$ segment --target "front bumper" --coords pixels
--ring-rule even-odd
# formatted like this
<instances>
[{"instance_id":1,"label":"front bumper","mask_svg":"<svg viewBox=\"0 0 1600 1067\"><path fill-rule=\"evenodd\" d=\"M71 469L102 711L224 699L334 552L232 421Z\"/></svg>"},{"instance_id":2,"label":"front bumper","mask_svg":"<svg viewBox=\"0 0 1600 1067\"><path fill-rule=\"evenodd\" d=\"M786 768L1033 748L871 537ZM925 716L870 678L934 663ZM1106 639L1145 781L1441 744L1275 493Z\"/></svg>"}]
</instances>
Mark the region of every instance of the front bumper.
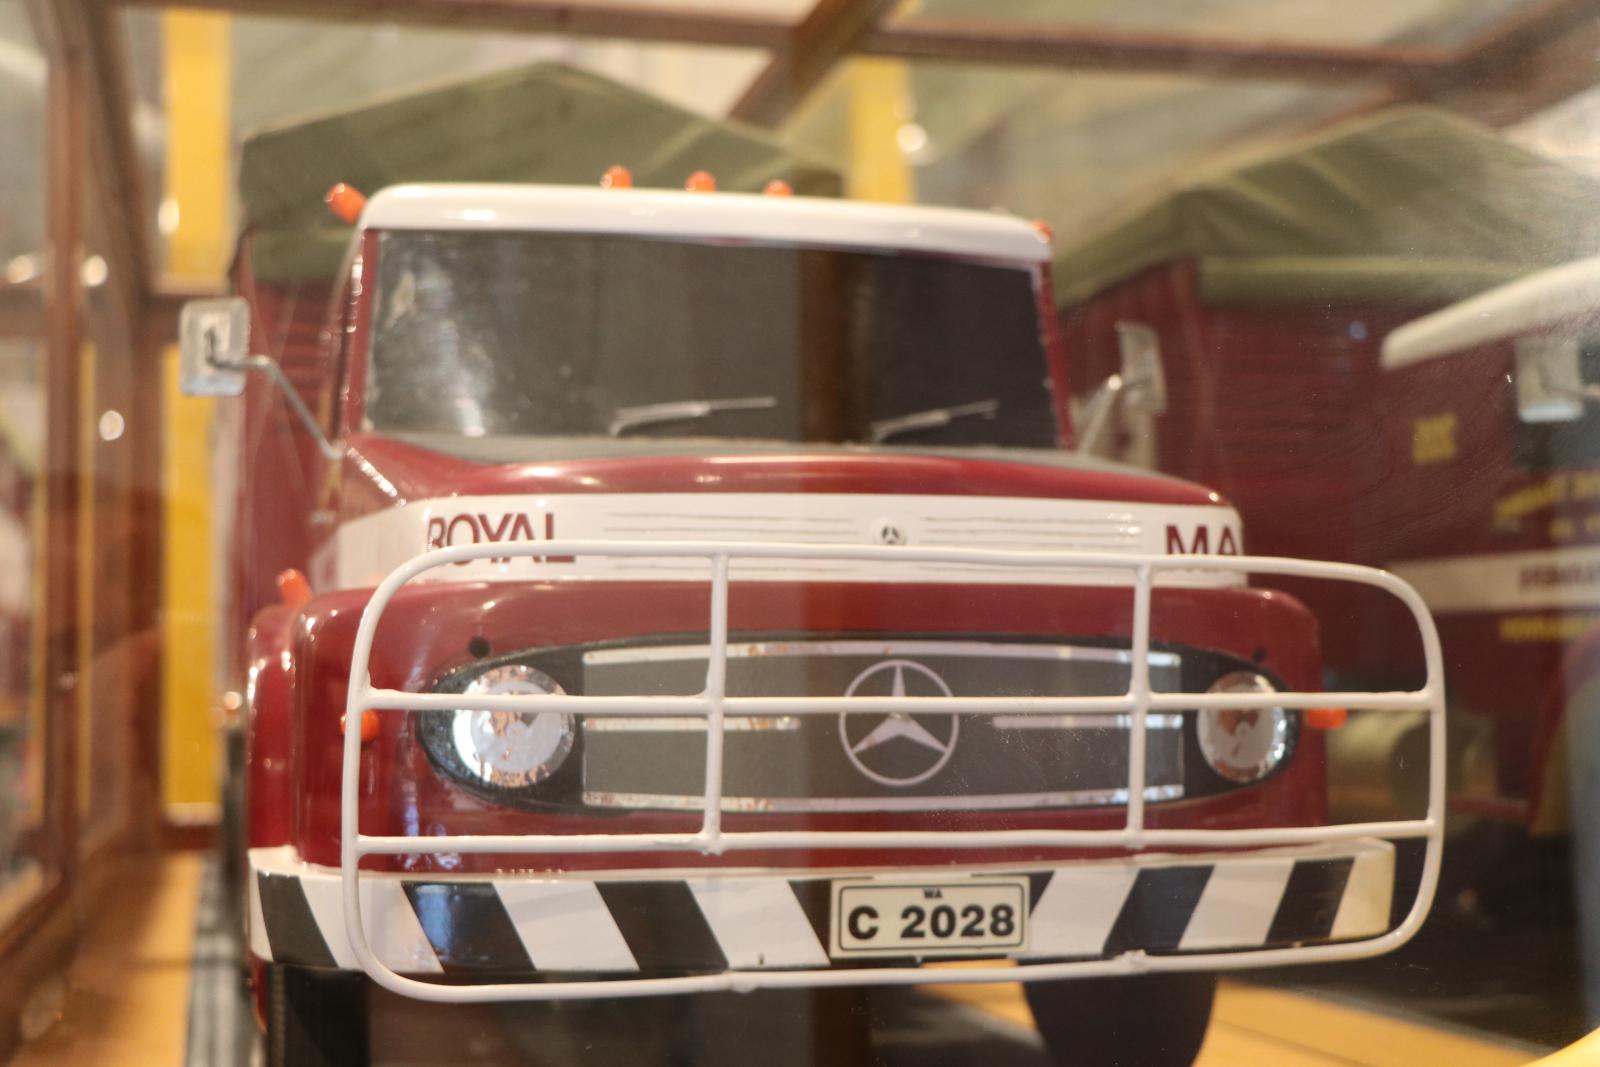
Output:
<instances>
[{"instance_id":1,"label":"front bumper","mask_svg":"<svg viewBox=\"0 0 1600 1067\"><path fill-rule=\"evenodd\" d=\"M1230 952L1376 938L1390 930L1395 850L1386 840L1358 839L1318 846L1207 854L1147 854L1050 866L952 867L912 870L779 873L773 870L673 873L620 871L597 877L524 873L444 880L365 872L360 879L361 911L369 945L379 961L404 974L494 978L535 975L656 976L830 967L831 886L839 878L948 879L969 874L1023 875L1029 881L1029 944L1007 957L1032 961L1110 959L1131 953L1213 957L1217 969L1228 968ZM263 961L360 971L346 930L339 869L300 863L292 847L252 849L248 931L252 952ZM898 956L848 962L851 967L917 967L921 958Z\"/></svg>"},{"instance_id":2,"label":"front bumper","mask_svg":"<svg viewBox=\"0 0 1600 1067\"><path fill-rule=\"evenodd\" d=\"M827 985L1070 978L1158 971L1233 969L1374 955L1401 945L1422 924L1437 884L1442 834L1444 732L1442 657L1433 623L1415 590L1384 572L1348 565L1259 557L1168 556L837 545L556 541L466 546L430 551L395 570L378 586L364 611L352 645L340 792L340 869L292 870L255 879L252 944L281 960L299 949L317 963L362 970L388 990L425 999L460 1003L634 996ZM704 689L696 696L576 696L557 693L473 695L476 710L650 719L691 716L705 722L699 832L381 835L360 832L363 716L460 710L460 696L374 687L369 669L382 613L403 585L425 571L463 561L542 551L577 556L694 558L709 563L710 590ZM1121 573L1127 577L1130 676L1126 690L1111 696L747 696L728 693L729 587L733 560L857 559L887 567L931 563L990 568L1048 565ZM1124 823L1114 828L743 830L722 825L727 721L742 716L868 715L1127 715ZM1430 726L1428 817L1330 826L1174 827L1148 825L1146 807L1152 715L1224 709L1329 708L1427 714ZM1199 570L1334 579L1378 587L1402 600L1417 622L1427 668L1426 686L1407 692L1168 692L1153 687L1150 666L1153 588L1158 579ZM571 875L491 875L426 880L362 871L365 856L538 856L676 853L730 857L785 850L815 854L837 849L869 856L906 848L953 857L994 849L1084 850L1121 857L1004 868L954 864L892 874L927 882L871 891L880 900L982 871L989 886L951 885L952 897L1005 892L975 936L1007 935L1026 887L1032 938L1012 956L1028 965L929 970L916 955L834 964L828 938L841 936L831 912L819 923L816 896L844 898L832 880L871 875L863 863L841 873L790 867ZM1405 918L1390 929L1394 839L1426 841L1419 886ZM913 935L904 931L877 944L900 951ZM300 922L278 934L283 915L298 912ZM921 907L890 904L904 918Z\"/></svg>"}]
</instances>

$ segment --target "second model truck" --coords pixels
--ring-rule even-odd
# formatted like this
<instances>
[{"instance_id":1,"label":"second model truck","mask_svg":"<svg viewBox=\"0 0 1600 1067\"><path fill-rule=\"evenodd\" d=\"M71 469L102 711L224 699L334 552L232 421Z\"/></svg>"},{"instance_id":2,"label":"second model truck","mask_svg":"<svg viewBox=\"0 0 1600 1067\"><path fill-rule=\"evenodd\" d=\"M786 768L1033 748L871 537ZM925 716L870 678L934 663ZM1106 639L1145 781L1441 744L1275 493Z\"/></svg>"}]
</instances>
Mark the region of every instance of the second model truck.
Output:
<instances>
[{"instance_id":1,"label":"second model truck","mask_svg":"<svg viewBox=\"0 0 1600 1067\"><path fill-rule=\"evenodd\" d=\"M282 373L283 295L238 262L239 296L185 312L185 363L192 389L236 393L254 369L244 482L290 503L236 531L245 559L286 542L308 549L249 633L248 941L274 1063L364 1063L366 982L424 1000L468 1003L1023 978L1046 1044L1062 1062L1189 1062L1204 1038L1216 970L1381 953L1411 936L1428 908L1437 867L1443 734L1437 643L1427 614L1405 583L1366 568L1245 557L1237 513L1210 490L1073 455L1065 355L1055 329L1046 240L1030 223L997 214L705 191L643 191L614 170L606 187L417 183L335 198L357 225L322 328L301 338L322 355L292 382ZM1322 693L1316 621L1293 599L1247 583L1247 572L1363 582L1393 592L1411 609L1431 671L1416 693ZM1326 826L1322 735L1353 709L1431 715L1435 790L1425 819ZM1424 873L1396 899L1394 840L1426 841ZM924 966L948 958L994 962L955 971Z\"/></svg>"}]
</instances>

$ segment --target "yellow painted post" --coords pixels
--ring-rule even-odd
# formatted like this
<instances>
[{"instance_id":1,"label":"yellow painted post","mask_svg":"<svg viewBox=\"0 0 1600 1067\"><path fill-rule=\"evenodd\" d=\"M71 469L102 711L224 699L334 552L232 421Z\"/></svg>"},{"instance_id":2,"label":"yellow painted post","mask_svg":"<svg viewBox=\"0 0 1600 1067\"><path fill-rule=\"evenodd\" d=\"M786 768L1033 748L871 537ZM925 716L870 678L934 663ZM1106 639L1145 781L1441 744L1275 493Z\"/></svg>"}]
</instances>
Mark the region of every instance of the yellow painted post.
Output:
<instances>
[{"instance_id":1,"label":"yellow painted post","mask_svg":"<svg viewBox=\"0 0 1600 1067\"><path fill-rule=\"evenodd\" d=\"M217 739L212 713L219 700L214 669L218 623L215 607L209 445L213 430L213 401L179 395L177 353L170 348L163 357L166 416L163 468L164 526L162 769L164 802L171 817L182 822L211 817L217 800ZM224 276L229 258L228 195L230 120L230 21L224 14L170 10L163 15L164 95L168 122L165 167L165 197L177 220L167 242L167 270L175 276L215 281Z\"/></svg>"},{"instance_id":2,"label":"yellow painted post","mask_svg":"<svg viewBox=\"0 0 1600 1067\"><path fill-rule=\"evenodd\" d=\"M905 61L879 58L858 58L851 61L849 76L849 119L851 155L848 192L851 198L896 203L911 202L914 198L911 172L900 144L901 128L906 125L910 112L909 84Z\"/></svg>"}]
</instances>

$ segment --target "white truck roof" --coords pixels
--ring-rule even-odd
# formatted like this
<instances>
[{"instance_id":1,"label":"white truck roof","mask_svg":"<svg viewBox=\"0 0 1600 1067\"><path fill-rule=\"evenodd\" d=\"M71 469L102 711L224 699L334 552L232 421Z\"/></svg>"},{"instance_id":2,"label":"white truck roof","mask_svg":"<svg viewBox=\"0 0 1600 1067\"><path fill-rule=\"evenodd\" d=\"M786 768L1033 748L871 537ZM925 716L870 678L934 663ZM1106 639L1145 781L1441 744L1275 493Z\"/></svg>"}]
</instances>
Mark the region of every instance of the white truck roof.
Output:
<instances>
[{"instance_id":1,"label":"white truck roof","mask_svg":"<svg viewBox=\"0 0 1600 1067\"><path fill-rule=\"evenodd\" d=\"M1407 323L1389 334L1382 345L1381 368L1388 370L1415 364L1435 357L1576 320L1600 324L1600 255L1538 271Z\"/></svg>"},{"instance_id":2,"label":"white truck roof","mask_svg":"<svg viewBox=\"0 0 1600 1067\"><path fill-rule=\"evenodd\" d=\"M893 205L807 197L544 185L427 183L391 186L371 196L362 213L360 226L383 229L540 230L734 240L882 250L1039 263L1050 259L1050 241L1028 222L1004 213L929 207Z\"/></svg>"}]
</instances>

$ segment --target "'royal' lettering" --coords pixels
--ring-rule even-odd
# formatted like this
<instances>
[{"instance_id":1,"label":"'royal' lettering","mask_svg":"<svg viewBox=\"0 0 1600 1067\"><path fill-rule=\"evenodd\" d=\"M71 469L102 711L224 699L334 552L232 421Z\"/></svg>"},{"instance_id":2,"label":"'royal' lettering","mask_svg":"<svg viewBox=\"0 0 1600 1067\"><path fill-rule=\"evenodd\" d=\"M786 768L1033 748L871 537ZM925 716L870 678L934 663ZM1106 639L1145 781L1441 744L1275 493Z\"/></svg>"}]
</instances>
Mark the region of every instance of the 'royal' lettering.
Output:
<instances>
[{"instance_id":1,"label":"'royal' lettering","mask_svg":"<svg viewBox=\"0 0 1600 1067\"><path fill-rule=\"evenodd\" d=\"M426 550L469 544L490 543L521 543L555 539L554 514L543 514L542 538L527 512L507 512L493 518L489 514L461 512L451 516L434 516L428 520L425 536ZM521 557L535 563L571 563L576 559L570 555ZM513 556L493 557L490 562L504 564L511 563ZM463 566L472 561L458 561L456 566Z\"/></svg>"}]
</instances>

